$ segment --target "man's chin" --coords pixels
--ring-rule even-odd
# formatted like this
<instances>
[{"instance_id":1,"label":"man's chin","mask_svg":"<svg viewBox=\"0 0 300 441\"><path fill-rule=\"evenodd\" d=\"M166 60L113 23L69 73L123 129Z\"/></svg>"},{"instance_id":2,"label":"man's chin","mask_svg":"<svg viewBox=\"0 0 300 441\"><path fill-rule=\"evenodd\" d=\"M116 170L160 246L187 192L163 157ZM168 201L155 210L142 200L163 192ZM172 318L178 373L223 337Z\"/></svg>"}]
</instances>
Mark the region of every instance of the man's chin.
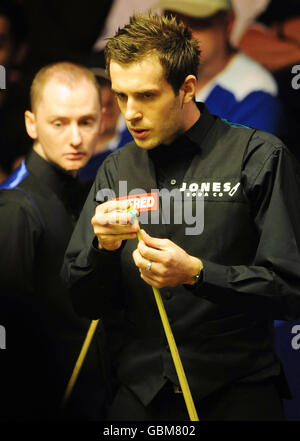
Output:
<instances>
[{"instance_id":1,"label":"man's chin","mask_svg":"<svg viewBox=\"0 0 300 441\"><path fill-rule=\"evenodd\" d=\"M134 138L136 144L139 148L147 150L150 150L158 146L159 144L158 142L145 140L145 141L138 139Z\"/></svg>"},{"instance_id":2,"label":"man's chin","mask_svg":"<svg viewBox=\"0 0 300 441\"><path fill-rule=\"evenodd\" d=\"M82 168L87 164L88 160L84 161L79 161L66 161L65 163L61 164L58 166L68 173L72 174L74 177L78 172L81 168Z\"/></svg>"}]
</instances>

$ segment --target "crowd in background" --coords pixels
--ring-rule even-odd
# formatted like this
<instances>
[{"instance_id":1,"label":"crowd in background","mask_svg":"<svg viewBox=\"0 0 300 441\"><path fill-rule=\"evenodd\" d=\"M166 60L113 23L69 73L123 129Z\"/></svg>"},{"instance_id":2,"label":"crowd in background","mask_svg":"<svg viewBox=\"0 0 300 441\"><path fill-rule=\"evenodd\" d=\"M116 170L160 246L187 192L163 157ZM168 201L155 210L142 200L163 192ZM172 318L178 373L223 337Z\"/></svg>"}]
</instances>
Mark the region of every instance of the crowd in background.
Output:
<instances>
[{"instance_id":1,"label":"crowd in background","mask_svg":"<svg viewBox=\"0 0 300 441\"><path fill-rule=\"evenodd\" d=\"M0 91L0 183L15 168L32 145L25 131L23 114L29 103L28 98L29 86L35 73L43 66L53 62L65 60L95 67L104 67L103 57L99 56L97 63L97 52L103 50L106 38L113 35L118 25L123 25L134 10L142 12L155 5L158 1L150 0L141 2L133 0L124 2L117 0L113 1L105 0L100 2L93 0L87 0L84 5L73 3L70 9L69 2L52 0L46 2L15 0L2 0L0 7L0 64L6 68L6 89ZM278 87L278 94L284 108L285 132L279 135L299 159L300 149L298 142L298 124L300 117L300 106L298 97L299 91L291 86L295 73L291 70L300 63L300 6L297 0L288 0L283 4L278 0L259 0L247 2L247 9L244 1L234 0L233 5L235 13L231 34L231 44L261 64L273 74ZM125 142L131 137L125 137Z\"/></svg>"}]
</instances>

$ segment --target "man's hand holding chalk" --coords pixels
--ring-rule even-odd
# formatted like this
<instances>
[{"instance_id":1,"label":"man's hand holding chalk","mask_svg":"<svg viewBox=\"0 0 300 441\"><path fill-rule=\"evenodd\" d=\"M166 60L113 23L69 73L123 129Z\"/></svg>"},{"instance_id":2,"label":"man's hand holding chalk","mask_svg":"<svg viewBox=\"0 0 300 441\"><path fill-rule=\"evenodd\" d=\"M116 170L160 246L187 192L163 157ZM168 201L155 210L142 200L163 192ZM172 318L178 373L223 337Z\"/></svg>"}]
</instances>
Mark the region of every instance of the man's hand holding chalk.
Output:
<instances>
[{"instance_id":1,"label":"man's hand holding chalk","mask_svg":"<svg viewBox=\"0 0 300 441\"><path fill-rule=\"evenodd\" d=\"M98 243L99 249L116 250L121 246L123 240L133 239L137 237L137 232L139 228L138 223L132 223L133 215L126 210L130 207L129 201L108 201L96 207L96 210L91 222L93 226L94 232L98 239Z\"/></svg>"}]
</instances>

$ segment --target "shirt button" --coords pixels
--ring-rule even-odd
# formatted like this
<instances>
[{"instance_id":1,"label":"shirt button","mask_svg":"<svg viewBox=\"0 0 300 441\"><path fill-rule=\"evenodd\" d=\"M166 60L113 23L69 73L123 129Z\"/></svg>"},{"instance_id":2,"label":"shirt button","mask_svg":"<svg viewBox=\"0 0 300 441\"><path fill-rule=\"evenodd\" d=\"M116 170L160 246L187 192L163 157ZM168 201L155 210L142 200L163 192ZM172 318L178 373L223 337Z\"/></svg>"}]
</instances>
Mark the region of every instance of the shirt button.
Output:
<instances>
[{"instance_id":1,"label":"shirt button","mask_svg":"<svg viewBox=\"0 0 300 441\"><path fill-rule=\"evenodd\" d=\"M176 179L171 179L170 183L171 185L175 185L176 183Z\"/></svg>"},{"instance_id":2,"label":"shirt button","mask_svg":"<svg viewBox=\"0 0 300 441\"><path fill-rule=\"evenodd\" d=\"M170 299L172 298L172 293L168 291L167 290L164 294L165 299L169 300Z\"/></svg>"}]
</instances>

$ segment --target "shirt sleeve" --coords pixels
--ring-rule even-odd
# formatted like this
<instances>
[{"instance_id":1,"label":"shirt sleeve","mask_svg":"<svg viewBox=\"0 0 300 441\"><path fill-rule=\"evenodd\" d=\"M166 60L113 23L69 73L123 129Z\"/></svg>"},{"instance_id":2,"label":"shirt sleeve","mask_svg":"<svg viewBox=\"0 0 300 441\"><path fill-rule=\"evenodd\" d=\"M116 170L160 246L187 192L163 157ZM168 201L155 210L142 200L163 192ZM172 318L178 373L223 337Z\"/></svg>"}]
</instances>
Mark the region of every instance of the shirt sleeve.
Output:
<instances>
[{"instance_id":1,"label":"shirt sleeve","mask_svg":"<svg viewBox=\"0 0 300 441\"><path fill-rule=\"evenodd\" d=\"M35 252L38 241L41 234L41 225L28 200L28 204L23 196L18 197L18 195L14 198L13 194L7 198L5 193L12 190L4 190L0 198L0 246L1 288L8 292L10 292L30 294L34 292L34 273L36 253Z\"/></svg>"},{"instance_id":2,"label":"shirt sleeve","mask_svg":"<svg viewBox=\"0 0 300 441\"><path fill-rule=\"evenodd\" d=\"M203 284L195 288L195 294L217 302L231 302L255 303L256 307L260 305L268 310L273 319L293 320L300 317L300 180L299 164L283 145L274 146L262 145L265 141L257 139L255 146L249 148L245 158L242 174L242 181L246 197L248 198L254 220L259 236L259 241L255 257L251 265L226 266L203 260ZM213 286L225 288L220 296L220 290L205 290L205 287Z\"/></svg>"}]
</instances>

